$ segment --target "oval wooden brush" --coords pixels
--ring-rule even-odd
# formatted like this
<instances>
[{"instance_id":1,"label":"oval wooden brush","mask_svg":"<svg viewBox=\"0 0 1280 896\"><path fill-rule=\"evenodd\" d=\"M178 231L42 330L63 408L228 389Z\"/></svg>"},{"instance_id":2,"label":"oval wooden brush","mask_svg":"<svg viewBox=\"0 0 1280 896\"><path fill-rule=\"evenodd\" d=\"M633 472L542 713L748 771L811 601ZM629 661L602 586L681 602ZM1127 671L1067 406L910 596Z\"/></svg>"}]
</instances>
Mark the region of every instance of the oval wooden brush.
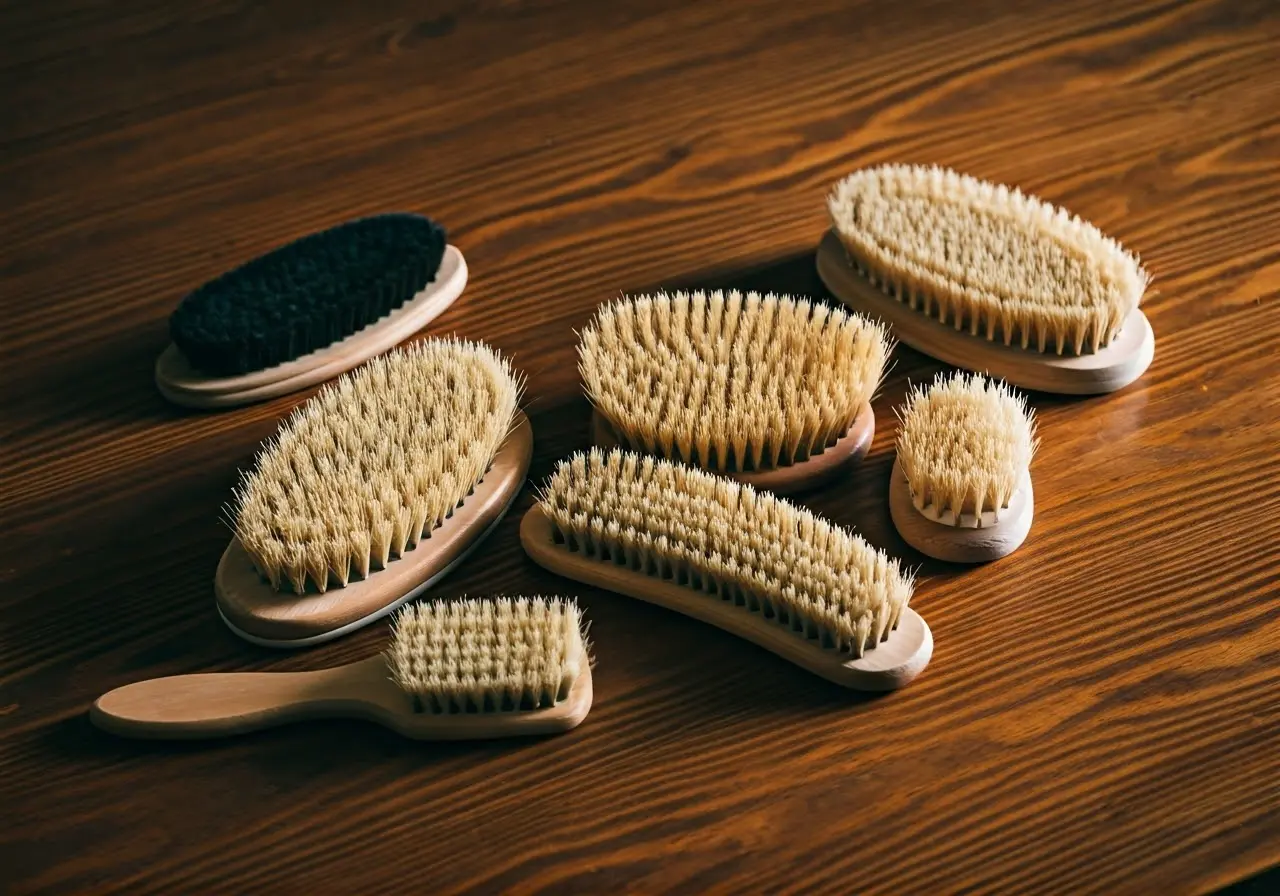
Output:
<instances>
[{"instance_id":1,"label":"oval wooden brush","mask_svg":"<svg viewBox=\"0 0 1280 896\"><path fill-rule=\"evenodd\" d=\"M779 494L811 489L844 472L868 451L876 425L870 402L882 379L890 347L882 326L862 316L790 296L697 291L629 297L603 306L580 337L580 374L593 408L593 440L602 447L620 446L700 467Z\"/></svg>"},{"instance_id":2,"label":"oval wooden brush","mask_svg":"<svg viewBox=\"0 0 1280 896\"><path fill-rule=\"evenodd\" d=\"M981 563L1006 556L1022 544L1030 530L1035 508L1029 467L1037 447L1034 416L1023 399L1006 386L977 375L958 372L949 376L940 374L930 387L911 390L900 416L896 458L890 482L890 506L893 523L906 542L930 557L953 562Z\"/></svg>"},{"instance_id":3,"label":"oval wooden brush","mask_svg":"<svg viewBox=\"0 0 1280 896\"><path fill-rule=\"evenodd\" d=\"M89 712L94 725L119 736L154 739L195 739L236 735L296 721L320 718L357 718L379 723L407 737L426 740L482 739L563 732L577 726L590 711L593 695L590 663L577 604L563 599L517 597L405 606L394 621L391 643L383 654L337 668L301 673L214 673L173 676L130 684L101 696Z\"/></svg>"},{"instance_id":4,"label":"oval wooden brush","mask_svg":"<svg viewBox=\"0 0 1280 896\"><path fill-rule=\"evenodd\" d=\"M499 523L523 484L532 452L532 427L517 407L520 386L507 361L484 344L434 338L382 356L331 384L300 407L282 425L236 491L231 514L235 536L220 560L215 580L218 610L231 629L248 641L271 647L298 647L324 642L369 624L419 594L450 571Z\"/></svg>"},{"instance_id":5,"label":"oval wooden brush","mask_svg":"<svg viewBox=\"0 0 1280 896\"><path fill-rule=\"evenodd\" d=\"M467 281L467 267L460 250L447 244L444 228L427 217L409 214L387 214L354 220L302 238L259 257L199 287L182 300L169 319L172 342L156 362L155 380L160 393L173 403L194 408L229 407L262 401L300 390L342 374L408 338L446 310L462 292Z\"/></svg>"},{"instance_id":6,"label":"oval wooden brush","mask_svg":"<svg viewBox=\"0 0 1280 896\"><path fill-rule=\"evenodd\" d=\"M932 654L932 636L923 619L908 607L914 580L899 564L848 531L767 492L698 469L623 450L593 450L560 463L521 525L521 540L528 555L545 568L575 580L666 607L729 631L837 684L858 690L883 691L905 686L923 670Z\"/></svg>"},{"instance_id":7,"label":"oval wooden brush","mask_svg":"<svg viewBox=\"0 0 1280 896\"><path fill-rule=\"evenodd\" d=\"M1021 387L1055 393L1088 394L1115 391L1141 376L1154 357L1154 333L1139 307L1150 278L1136 258L1092 225L1038 198L938 167L889 165L858 171L837 183L827 199L832 228L818 248L818 271L830 291L847 306L887 323L901 342L954 366L988 373Z\"/></svg>"}]
</instances>

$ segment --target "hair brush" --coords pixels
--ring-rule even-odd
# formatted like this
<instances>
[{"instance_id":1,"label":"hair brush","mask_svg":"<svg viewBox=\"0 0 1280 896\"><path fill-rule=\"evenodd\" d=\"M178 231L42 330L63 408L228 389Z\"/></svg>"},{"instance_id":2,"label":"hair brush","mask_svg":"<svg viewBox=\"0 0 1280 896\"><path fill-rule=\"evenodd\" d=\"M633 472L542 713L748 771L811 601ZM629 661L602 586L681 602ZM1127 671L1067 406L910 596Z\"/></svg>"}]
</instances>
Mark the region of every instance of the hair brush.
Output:
<instances>
[{"instance_id":1,"label":"hair brush","mask_svg":"<svg viewBox=\"0 0 1280 896\"><path fill-rule=\"evenodd\" d=\"M461 294L468 276L462 253L447 244L444 228L429 218L411 214L386 214L350 221L293 241L215 278L185 296L169 318L171 344L157 361L155 379L161 394L177 404L201 408L235 406L277 397L334 377L391 348L435 319Z\"/></svg>"},{"instance_id":2,"label":"hair brush","mask_svg":"<svg viewBox=\"0 0 1280 896\"><path fill-rule=\"evenodd\" d=\"M1037 446L1034 416L1023 400L1004 384L980 376L959 372L949 376L940 374L930 387L912 389L902 410L890 486L890 509L895 526L906 542L930 557L955 562L984 562L1008 555L1023 543L1030 529L1035 509L1029 468Z\"/></svg>"},{"instance_id":3,"label":"hair brush","mask_svg":"<svg viewBox=\"0 0 1280 896\"><path fill-rule=\"evenodd\" d=\"M281 426L237 488L229 512L235 535L219 562L215 583L218 609L231 629L249 641L273 647L299 647L332 639L382 617L447 574L498 524L522 486L532 453L532 428L517 406L521 385L507 362L485 344L433 338L391 352L338 379L297 409Z\"/></svg>"},{"instance_id":4,"label":"hair brush","mask_svg":"<svg viewBox=\"0 0 1280 896\"><path fill-rule=\"evenodd\" d=\"M1150 280L1137 258L1092 225L1034 196L938 167L890 165L857 171L836 184L827 200L832 227L818 250L818 270L825 284L842 303L891 324L896 339L954 366L988 373L1025 388L1057 393L1088 394L1114 391L1139 378L1153 359L1154 335L1139 306Z\"/></svg>"},{"instance_id":5,"label":"hair brush","mask_svg":"<svg viewBox=\"0 0 1280 896\"><path fill-rule=\"evenodd\" d=\"M594 449L560 463L521 525L521 540L528 555L545 568L568 578L663 606L724 629L837 684L858 690L883 691L905 686L924 669L933 651L929 626L908 606L914 580L900 565L853 534L774 495L698 469L627 451Z\"/></svg>"},{"instance_id":6,"label":"hair brush","mask_svg":"<svg viewBox=\"0 0 1280 896\"><path fill-rule=\"evenodd\" d=\"M862 316L790 296L697 291L629 297L603 306L582 334L579 347L581 377L592 405L595 443L604 447L621 446L706 469L779 494L815 487L845 470L868 451L876 425L870 401L881 381L890 347L882 326Z\"/></svg>"},{"instance_id":7,"label":"hair brush","mask_svg":"<svg viewBox=\"0 0 1280 896\"><path fill-rule=\"evenodd\" d=\"M425 740L460 740L554 733L574 728L589 713L593 696L590 662L579 609L569 600L517 597L406 606L394 620L391 641L385 653L351 664L319 671L291 673L211 673L174 676L130 684L103 695L91 706L90 717L99 728L124 737L159 739L194 739L236 735L296 721L319 718L356 718L377 722L407 737Z\"/></svg>"}]
</instances>

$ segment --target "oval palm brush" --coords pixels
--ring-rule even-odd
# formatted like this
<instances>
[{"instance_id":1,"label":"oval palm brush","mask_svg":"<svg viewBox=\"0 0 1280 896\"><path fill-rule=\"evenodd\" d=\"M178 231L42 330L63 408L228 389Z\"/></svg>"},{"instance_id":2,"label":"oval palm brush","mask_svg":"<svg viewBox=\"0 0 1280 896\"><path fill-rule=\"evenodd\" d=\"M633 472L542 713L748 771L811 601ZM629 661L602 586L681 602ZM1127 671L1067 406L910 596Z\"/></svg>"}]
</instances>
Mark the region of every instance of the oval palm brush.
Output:
<instances>
[{"instance_id":1,"label":"oval palm brush","mask_svg":"<svg viewBox=\"0 0 1280 896\"><path fill-rule=\"evenodd\" d=\"M1154 335L1139 306L1150 279L1138 259L1092 225L1051 204L1009 188L936 167L890 165L857 171L836 184L827 200L832 227L818 251L818 272L832 294L851 308L891 324L896 339L956 367L988 373L1025 388L1057 393L1090 394L1114 391L1139 378L1153 359Z\"/></svg>"},{"instance_id":2,"label":"oval palm brush","mask_svg":"<svg viewBox=\"0 0 1280 896\"><path fill-rule=\"evenodd\" d=\"M295 240L210 281L184 297L169 319L172 343L156 362L155 379L161 394L174 403L195 408L231 407L278 397L330 379L387 350L425 326L450 306L466 285L468 269L460 251L447 244L444 228L427 217L410 214L387 214L354 220Z\"/></svg>"},{"instance_id":3,"label":"oval palm brush","mask_svg":"<svg viewBox=\"0 0 1280 896\"><path fill-rule=\"evenodd\" d=\"M876 427L870 401L881 381L890 347L882 326L862 316L790 296L697 291L629 297L603 306L580 337L580 374L593 408L594 440L603 447L621 446L700 467L779 494L814 488L846 470L868 451Z\"/></svg>"},{"instance_id":4,"label":"oval palm brush","mask_svg":"<svg viewBox=\"0 0 1280 896\"><path fill-rule=\"evenodd\" d=\"M929 388L913 388L900 415L896 457L890 483L890 512L896 528L907 542L926 555L946 561L977 563L1004 557L1022 544L1030 530L1034 513L1034 499L1029 467L1037 447L1034 416L1024 401L1003 383L960 372L948 376L940 374Z\"/></svg>"},{"instance_id":5,"label":"oval palm brush","mask_svg":"<svg viewBox=\"0 0 1280 896\"><path fill-rule=\"evenodd\" d=\"M561 462L521 524L521 541L530 558L557 574L671 609L721 628L758 645L834 683L857 690L884 691L905 686L924 669L932 653L932 636L923 619L908 606L914 582L899 564L848 531L767 492L698 469L627 451L594 449Z\"/></svg>"},{"instance_id":6,"label":"oval palm brush","mask_svg":"<svg viewBox=\"0 0 1280 896\"><path fill-rule=\"evenodd\" d=\"M506 360L484 344L434 338L394 351L331 383L295 411L266 446L237 489L231 510L235 535L219 563L215 581L218 610L231 629L251 642L274 647L298 647L327 641L379 619L447 574L497 525L521 489L532 452L532 427L517 407L520 385Z\"/></svg>"},{"instance_id":7,"label":"oval palm brush","mask_svg":"<svg viewBox=\"0 0 1280 896\"><path fill-rule=\"evenodd\" d=\"M385 653L341 667L302 673L214 673L173 676L130 684L101 696L89 712L95 725L119 736L155 739L195 739L236 735L301 720L320 718L356 718L377 722L407 737L426 740L480 739L562 732L575 727L590 712L593 696L590 662L579 610L571 600L517 597L405 606L394 621L391 642Z\"/></svg>"}]
</instances>

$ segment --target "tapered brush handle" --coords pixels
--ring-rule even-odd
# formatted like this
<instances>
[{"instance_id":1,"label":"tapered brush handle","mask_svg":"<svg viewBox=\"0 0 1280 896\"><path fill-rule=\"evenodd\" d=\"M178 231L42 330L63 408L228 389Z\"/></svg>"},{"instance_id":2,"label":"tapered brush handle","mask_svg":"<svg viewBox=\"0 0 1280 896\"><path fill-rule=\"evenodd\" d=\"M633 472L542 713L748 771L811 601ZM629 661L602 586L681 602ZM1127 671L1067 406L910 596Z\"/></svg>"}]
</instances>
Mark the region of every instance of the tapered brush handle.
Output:
<instances>
[{"instance_id":1,"label":"tapered brush handle","mask_svg":"<svg viewBox=\"0 0 1280 896\"><path fill-rule=\"evenodd\" d=\"M155 739L195 739L235 735L306 719L344 717L377 719L386 713L389 701L408 700L389 679L384 658L378 656L350 665L313 672L285 673L214 673L181 675L138 682L113 690L96 700L89 715L96 726L120 736Z\"/></svg>"}]
</instances>

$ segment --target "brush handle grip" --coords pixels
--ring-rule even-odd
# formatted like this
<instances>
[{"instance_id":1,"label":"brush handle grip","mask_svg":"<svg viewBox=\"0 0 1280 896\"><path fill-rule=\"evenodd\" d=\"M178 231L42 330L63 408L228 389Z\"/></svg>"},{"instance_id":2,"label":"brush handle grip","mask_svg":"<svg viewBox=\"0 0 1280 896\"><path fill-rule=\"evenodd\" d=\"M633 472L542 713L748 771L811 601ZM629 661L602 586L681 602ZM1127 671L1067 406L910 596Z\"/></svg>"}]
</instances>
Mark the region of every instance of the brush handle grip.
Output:
<instances>
[{"instance_id":1,"label":"brush handle grip","mask_svg":"<svg viewBox=\"0 0 1280 896\"><path fill-rule=\"evenodd\" d=\"M347 666L312 672L286 673L211 673L182 675L142 681L113 690L98 699L89 712L96 726L120 736L154 739L193 739L236 735L305 719L343 717L376 718L391 684L381 655Z\"/></svg>"}]
</instances>

